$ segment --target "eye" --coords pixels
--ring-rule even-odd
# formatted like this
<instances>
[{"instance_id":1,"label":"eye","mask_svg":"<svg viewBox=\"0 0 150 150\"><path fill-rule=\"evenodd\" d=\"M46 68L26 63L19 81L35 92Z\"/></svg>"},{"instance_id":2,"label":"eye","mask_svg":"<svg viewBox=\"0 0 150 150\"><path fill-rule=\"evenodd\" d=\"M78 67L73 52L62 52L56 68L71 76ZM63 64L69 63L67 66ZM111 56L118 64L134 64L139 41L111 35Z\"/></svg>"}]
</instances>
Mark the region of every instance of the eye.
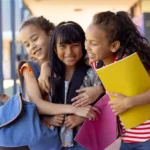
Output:
<instances>
[{"instance_id":1,"label":"eye","mask_svg":"<svg viewBox=\"0 0 150 150\"><path fill-rule=\"evenodd\" d=\"M90 43L94 46L99 45L96 43Z\"/></svg>"},{"instance_id":2,"label":"eye","mask_svg":"<svg viewBox=\"0 0 150 150\"><path fill-rule=\"evenodd\" d=\"M30 45L29 42L28 44L24 44L24 45L27 49Z\"/></svg>"},{"instance_id":3,"label":"eye","mask_svg":"<svg viewBox=\"0 0 150 150\"><path fill-rule=\"evenodd\" d=\"M32 39L34 40L32 41L37 41L38 39L38 37L36 37Z\"/></svg>"},{"instance_id":4,"label":"eye","mask_svg":"<svg viewBox=\"0 0 150 150\"><path fill-rule=\"evenodd\" d=\"M65 45L59 45L60 48L63 49L67 46Z\"/></svg>"}]
</instances>

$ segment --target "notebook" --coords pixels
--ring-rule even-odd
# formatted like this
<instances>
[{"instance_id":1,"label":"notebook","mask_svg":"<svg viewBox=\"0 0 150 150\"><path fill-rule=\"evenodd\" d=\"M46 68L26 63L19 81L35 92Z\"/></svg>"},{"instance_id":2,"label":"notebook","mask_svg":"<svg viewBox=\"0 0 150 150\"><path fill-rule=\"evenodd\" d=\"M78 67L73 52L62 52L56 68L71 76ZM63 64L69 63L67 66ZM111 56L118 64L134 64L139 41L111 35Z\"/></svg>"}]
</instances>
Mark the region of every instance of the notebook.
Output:
<instances>
[{"instance_id":1,"label":"notebook","mask_svg":"<svg viewBox=\"0 0 150 150\"><path fill-rule=\"evenodd\" d=\"M150 78L141 61L137 53L135 53L131 55L109 65L108 65L96 70L97 74L101 80L107 92L115 92L123 94L127 96L133 96L144 92L150 89ZM150 119L150 104L147 105L139 106L134 107L119 115L121 120L123 123L126 129L132 128L144 122L149 119ZM111 97L111 101L115 98Z\"/></svg>"}]
</instances>

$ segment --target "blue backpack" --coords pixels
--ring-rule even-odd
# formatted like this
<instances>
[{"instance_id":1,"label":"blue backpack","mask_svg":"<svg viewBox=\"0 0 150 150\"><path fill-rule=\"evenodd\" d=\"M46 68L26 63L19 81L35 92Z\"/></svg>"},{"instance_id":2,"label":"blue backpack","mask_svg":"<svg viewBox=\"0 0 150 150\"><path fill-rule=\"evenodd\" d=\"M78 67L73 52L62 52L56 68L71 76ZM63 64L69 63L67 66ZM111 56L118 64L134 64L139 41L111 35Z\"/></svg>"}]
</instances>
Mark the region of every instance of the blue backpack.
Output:
<instances>
[{"instance_id":1,"label":"blue backpack","mask_svg":"<svg viewBox=\"0 0 150 150\"><path fill-rule=\"evenodd\" d=\"M61 141L60 141L57 128L53 128L55 129L53 130L41 123L39 115L35 104L25 101L21 93L17 93L19 94L14 95L9 101L0 107L0 146L5 147L15 147L28 146L29 149L34 150L60 150L61 148ZM27 61L21 61L19 65L19 70L24 63L28 63L31 67L36 78L36 79L39 77L40 71L36 63ZM23 80L21 75L20 78L21 84Z\"/></svg>"}]
</instances>

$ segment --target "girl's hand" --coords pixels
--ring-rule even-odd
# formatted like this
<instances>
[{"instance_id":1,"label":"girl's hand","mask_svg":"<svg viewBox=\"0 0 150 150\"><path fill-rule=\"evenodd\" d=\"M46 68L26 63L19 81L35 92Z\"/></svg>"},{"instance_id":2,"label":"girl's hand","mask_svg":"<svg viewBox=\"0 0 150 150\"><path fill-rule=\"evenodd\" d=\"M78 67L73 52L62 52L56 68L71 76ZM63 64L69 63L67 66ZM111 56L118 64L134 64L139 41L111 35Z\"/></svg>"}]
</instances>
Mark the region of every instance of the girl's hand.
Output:
<instances>
[{"instance_id":1,"label":"girl's hand","mask_svg":"<svg viewBox=\"0 0 150 150\"><path fill-rule=\"evenodd\" d=\"M97 113L100 114L100 112L98 108L94 107L89 105L90 106L82 107L76 107L75 111L74 112L75 115L80 116L86 118L88 118L90 120L95 120L97 117Z\"/></svg>"},{"instance_id":2,"label":"girl's hand","mask_svg":"<svg viewBox=\"0 0 150 150\"><path fill-rule=\"evenodd\" d=\"M61 127L63 123L64 119L64 115L55 115L53 116L46 116L42 117L43 122L45 122L50 125L53 126Z\"/></svg>"},{"instance_id":3,"label":"girl's hand","mask_svg":"<svg viewBox=\"0 0 150 150\"><path fill-rule=\"evenodd\" d=\"M71 101L76 101L72 104L77 107L82 106L82 107L87 106L90 104L91 104L97 100L97 99L100 95L101 94L104 92L102 86L91 86L93 87L88 87L77 90L76 92L80 94L79 95L73 98Z\"/></svg>"},{"instance_id":4,"label":"girl's hand","mask_svg":"<svg viewBox=\"0 0 150 150\"><path fill-rule=\"evenodd\" d=\"M85 118L74 115L70 115L66 117L65 120L65 125L67 129L72 129L77 126L81 124L82 123L84 123L82 122L86 119Z\"/></svg>"},{"instance_id":5,"label":"girl's hand","mask_svg":"<svg viewBox=\"0 0 150 150\"><path fill-rule=\"evenodd\" d=\"M43 92L49 93L50 89L50 84L49 80L50 74L50 69L49 64L50 63L46 62L41 65L40 76L38 79L38 83L40 88L43 94Z\"/></svg>"},{"instance_id":6,"label":"girl's hand","mask_svg":"<svg viewBox=\"0 0 150 150\"><path fill-rule=\"evenodd\" d=\"M111 96L116 97L115 100L111 100L109 103L110 106L115 115L118 115L126 111L130 108L131 108L130 102L130 98L125 96L125 95L118 93L108 93L110 97Z\"/></svg>"}]
</instances>

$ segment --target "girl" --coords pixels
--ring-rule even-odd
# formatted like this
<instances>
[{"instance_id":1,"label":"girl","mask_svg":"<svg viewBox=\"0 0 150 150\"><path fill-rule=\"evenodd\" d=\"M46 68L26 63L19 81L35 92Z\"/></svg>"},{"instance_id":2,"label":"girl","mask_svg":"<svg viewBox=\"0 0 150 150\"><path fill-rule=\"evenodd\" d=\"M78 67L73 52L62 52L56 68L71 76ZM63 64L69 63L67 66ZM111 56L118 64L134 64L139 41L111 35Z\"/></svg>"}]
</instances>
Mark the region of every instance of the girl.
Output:
<instances>
[{"instance_id":1,"label":"girl","mask_svg":"<svg viewBox=\"0 0 150 150\"><path fill-rule=\"evenodd\" d=\"M140 57L142 62L147 70L148 72L150 68L150 49L148 41L143 37L140 34L136 27L131 20L126 12L122 12L122 11L115 13L109 11L100 13L94 15L92 22L87 29L86 34L86 43L87 51L89 56L90 62L93 62L101 60L101 67L110 64L127 56L133 54L131 53L137 52ZM122 132L121 137L122 141L121 145L120 150L150 150L150 131L149 133L150 125L150 120L147 121L138 126L128 130L125 129L122 123ZM148 104L150 103L150 90L146 92L132 97L127 97L118 93L113 93L109 95L116 96L116 101L111 101L110 104L114 113L117 115L127 110L132 107L139 105Z\"/></svg>"},{"instance_id":2,"label":"girl","mask_svg":"<svg viewBox=\"0 0 150 150\"><path fill-rule=\"evenodd\" d=\"M100 82L94 70L89 67L90 66L85 65L84 60L86 52L84 44L85 40L85 35L83 30L77 23L70 21L68 22L63 22L58 25L55 29L52 36L50 48L50 55L51 77L51 90L53 102L65 104L70 104L72 103L71 99L75 96L77 95L76 90L77 89L81 87L92 86L100 85ZM78 117L73 115L67 115L69 116L65 116L65 120L63 125L60 130L60 135L62 143L63 150L75 150L86 149L79 145L74 142L73 143L73 138L76 134L77 131L79 127L78 124L72 124L72 120L74 119L78 119ZM80 123L82 123L84 119L85 118L83 118Z\"/></svg>"}]
</instances>

